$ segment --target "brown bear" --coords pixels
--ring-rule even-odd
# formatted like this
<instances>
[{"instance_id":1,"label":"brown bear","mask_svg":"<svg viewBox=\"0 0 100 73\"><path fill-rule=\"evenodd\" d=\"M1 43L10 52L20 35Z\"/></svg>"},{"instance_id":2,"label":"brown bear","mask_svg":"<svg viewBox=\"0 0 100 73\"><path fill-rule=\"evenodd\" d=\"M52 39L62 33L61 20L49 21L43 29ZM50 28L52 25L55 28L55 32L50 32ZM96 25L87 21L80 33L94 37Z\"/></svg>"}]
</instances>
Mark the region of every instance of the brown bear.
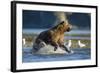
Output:
<instances>
[{"instance_id":1,"label":"brown bear","mask_svg":"<svg viewBox=\"0 0 100 73\"><path fill-rule=\"evenodd\" d=\"M68 24L64 21L62 21L62 22L52 28L47 30L40 33L35 40L33 47L33 50L35 50L35 52L39 50L41 48L47 45L50 45L54 47L54 51L56 51L58 47L60 47L64 49L65 51L69 53L70 51L64 44L64 32L69 32L71 30L72 26L69 24Z\"/></svg>"}]
</instances>

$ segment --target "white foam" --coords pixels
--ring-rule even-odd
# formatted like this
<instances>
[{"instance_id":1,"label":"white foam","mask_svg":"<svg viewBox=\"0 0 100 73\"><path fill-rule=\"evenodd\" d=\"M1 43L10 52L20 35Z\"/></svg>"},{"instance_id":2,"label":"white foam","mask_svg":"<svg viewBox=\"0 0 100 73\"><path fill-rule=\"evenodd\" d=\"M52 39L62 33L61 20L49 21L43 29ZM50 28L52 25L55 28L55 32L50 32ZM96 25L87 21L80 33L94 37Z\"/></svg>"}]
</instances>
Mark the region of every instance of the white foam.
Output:
<instances>
[{"instance_id":1,"label":"white foam","mask_svg":"<svg viewBox=\"0 0 100 73\"><path fill-rule=\"evenodd\" d=\"M35 53L38 54L61 54L68 53L62 49L59 47L58 47L56 51L54 51L54 47L49 45L45 46L44 48L42 48L37 52Z\"/></svg>"}]
</instances>

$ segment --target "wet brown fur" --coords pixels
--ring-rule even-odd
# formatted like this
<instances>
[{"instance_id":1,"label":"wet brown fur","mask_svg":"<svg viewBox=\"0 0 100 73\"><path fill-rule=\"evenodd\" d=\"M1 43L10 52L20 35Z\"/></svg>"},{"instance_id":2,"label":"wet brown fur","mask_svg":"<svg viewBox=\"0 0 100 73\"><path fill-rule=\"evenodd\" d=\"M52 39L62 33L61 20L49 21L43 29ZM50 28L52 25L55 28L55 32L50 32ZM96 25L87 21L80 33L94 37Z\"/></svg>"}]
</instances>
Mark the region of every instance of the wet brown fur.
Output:
<instances>
[{"instance_id":1,"label":"wet brown fur","mask_svg":"<svg viewBox=\"0 0 100 73\"><path fill-rule=\"evenodd\" d=\"M66 47L64 45L64 34L65 32L69 32L71 28L71 25L70 24L66 24L66 22L62 21L64 22L62 22L59 24L48 30L41 32L38 36L35 41L36 44L38 44L43 41L44 43L45 41L46 45L50 45L54 46L54 50L55 52L58 46L60 47L64 47L62 48ZM33 45L33 47L34 47L34 46Z\"/></svg>"}]
</instances>

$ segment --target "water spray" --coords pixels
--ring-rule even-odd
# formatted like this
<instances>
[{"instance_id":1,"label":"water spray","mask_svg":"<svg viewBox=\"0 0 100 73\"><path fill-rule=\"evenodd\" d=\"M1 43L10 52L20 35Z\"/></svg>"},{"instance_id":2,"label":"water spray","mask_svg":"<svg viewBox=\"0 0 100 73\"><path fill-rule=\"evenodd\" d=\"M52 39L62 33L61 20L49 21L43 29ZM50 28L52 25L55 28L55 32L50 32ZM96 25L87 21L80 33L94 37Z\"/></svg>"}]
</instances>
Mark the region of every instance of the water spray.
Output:
<instances>
[{"instance_id":1,"label":"water spray","mask_svg":"<svg viewBox=\"0 0 100 73\"><path fill-rule=\"evenodd\" d=\"M68 21L67 16L73 14L71 13L60 12L56 12L53 14L57 17L57 21L54 23L56 24L61 22L64 21L67 23L65 24L69 24Z\"/></svg>"}]
</instances>

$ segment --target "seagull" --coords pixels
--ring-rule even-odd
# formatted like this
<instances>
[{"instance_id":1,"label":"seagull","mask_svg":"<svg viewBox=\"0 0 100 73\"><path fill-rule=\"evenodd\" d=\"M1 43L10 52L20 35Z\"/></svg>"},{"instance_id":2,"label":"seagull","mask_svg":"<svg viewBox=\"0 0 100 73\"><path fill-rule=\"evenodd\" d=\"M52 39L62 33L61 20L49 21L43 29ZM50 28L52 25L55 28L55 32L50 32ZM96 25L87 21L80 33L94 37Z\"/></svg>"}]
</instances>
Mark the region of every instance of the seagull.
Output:
<instances>
[{"instance_id":1,"label":"seagull","mask_svg":"<svg viewBox=\"0 0 100 73\"><path fill-rule=\"evenodd\" d=\"M23 41L23 45L27 44L26 43L26 39L24 38L21 40Z\"/></svg>"},{"instance_id":2,"label":"seagull","mask_svg":"<svg viewBox=\"0 0 100 73\"><path fill-rule=\"evenodd\" d=\"M67 47L68 46L70 48L72 44L71 39L70 41L69 39Z\"/></svg>"},{"instance_id":3,"label":"seagull","mask_svg":"<svg viewBox=\"0 0 100 73\"><path fill-rule=\"evenodd\" d=\"M81 43L80 39L79 41L78 39L78 44L81 48L87 46L85 44Z\"/></svg>"},{"instance_id":4,"label":"seagull","mask_svg":"<svg viewBox=\"0 0 100 73\"><path fill-rule=\"evenodd\" d=\"M72 41L70 39L66 45L68 46L66 46L68 50L69 50L71 54L75 52L69 48L72 46Z\"/></svg>"}]
</instances>

